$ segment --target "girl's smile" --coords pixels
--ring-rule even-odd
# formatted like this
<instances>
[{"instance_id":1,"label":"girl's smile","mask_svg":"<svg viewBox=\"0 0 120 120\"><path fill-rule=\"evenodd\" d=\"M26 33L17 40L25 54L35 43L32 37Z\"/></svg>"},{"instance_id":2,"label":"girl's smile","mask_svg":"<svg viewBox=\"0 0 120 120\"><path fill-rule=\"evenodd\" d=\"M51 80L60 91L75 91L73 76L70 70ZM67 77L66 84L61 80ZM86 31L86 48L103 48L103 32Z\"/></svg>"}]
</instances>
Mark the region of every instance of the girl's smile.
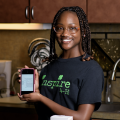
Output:
<instances>
[{"instance_id":1,"label":"girl's smile","mask_svg":"<svg viewBox=\"0 0 120 120\"><path fill-rule=\"evenodd\" d=\"M72 39L64 39L62 40L64 43L72 41Z\"/></svg>"},{"instance_id":2,"label":"girl's smile","mask_svg":"<svg viewBox=\"0 0 120 120\"><path fill-rule=\"evenodd\" d=\"M63 37L65 38L61 38L61 43L66 44L70 43L73 39L70 37L65 37L67 38Z\"/></svg>"}]
</instances>

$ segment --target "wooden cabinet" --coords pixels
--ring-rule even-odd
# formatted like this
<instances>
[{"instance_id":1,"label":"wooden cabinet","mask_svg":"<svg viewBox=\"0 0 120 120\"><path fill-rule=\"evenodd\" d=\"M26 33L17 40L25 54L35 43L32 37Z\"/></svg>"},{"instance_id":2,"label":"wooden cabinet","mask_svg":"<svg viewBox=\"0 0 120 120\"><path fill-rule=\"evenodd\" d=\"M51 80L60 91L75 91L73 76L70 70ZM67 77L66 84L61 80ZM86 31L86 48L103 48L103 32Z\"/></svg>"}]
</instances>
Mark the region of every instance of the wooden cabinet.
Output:
<instances>
[{"instance_id":1,"label":"wooden cabinet","mask_svg":"<svg viewBox=\"0 0 120 120\"><path fill-rule=\"evenodd\" d=\"M29 16L29 1L27 0L0 0L0 23L28 23L29 21L29 19L27 19L25 13L28 12L28 18Z\"/></svg>"},{"instance_id":2,"label":"wooden cabinet","mask_svg":"<svg viewBox=\"0 0 120 120\"><path fill-rule=\"evenodd\" d=\"M56 13L61 7L74 6L80 6L87 14L89 24L90 23L120 23L120 13L119 15L120 7L120 0L58 0L60 1L54 0L0 0L0 23L52 23L54 17Z\"/></svg>"},{"instance_id":3,"label":"wooden cabinet","mask_svg":"<svg viewBox=\"0 0 120 120\"><path fill-rule=\"evenodd\" d=\"M54 16L59 9L64 6L78 6L82 7L85 12L86 12L86 0L54 0L0 0L0 23L32 23L52 23Z\"/></svg>"},{"instance_id":4,"label":"wooden cabinet","mask_svg":"<svg viewBox=\"0 0 120 120\"><path fill-rule=\"evenodd\" d=\"M30 22L35 23L52 23L54 17L56 13L61 7L74 6L80 6L86 13L86 0L30 0L30 4L31 12L33 9L34 16L33 14L34 19L33 20L31 16Z\"/></svg>"},{"instance_id":5,"label":"wooden cabinet","mask_svg":"<svg viewBox=\"0 0 120 120\"><path fill-rule=\"evenodd\" d=\"M120 7L120 0L87 0L88 7L87 11L88 9L87 14L88 12L88 22L91 23L120 23L120 13L119 15Z\"/></svg>"}]
</instances>

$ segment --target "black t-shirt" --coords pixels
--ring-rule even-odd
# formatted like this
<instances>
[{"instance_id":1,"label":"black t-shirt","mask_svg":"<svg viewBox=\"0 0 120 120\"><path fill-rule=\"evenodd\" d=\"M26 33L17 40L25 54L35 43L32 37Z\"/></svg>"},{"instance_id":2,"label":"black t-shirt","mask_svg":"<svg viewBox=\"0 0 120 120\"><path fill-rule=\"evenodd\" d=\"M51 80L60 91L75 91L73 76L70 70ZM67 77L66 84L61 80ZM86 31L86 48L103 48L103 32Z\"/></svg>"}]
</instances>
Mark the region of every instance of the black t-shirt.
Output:
<instances>
[{"instance_id":1,"label":"black t-shirt","mask_svg":"<svg viewBox=\"0 0 120 120\"><path fill-rule=\"evenodd\" d=\"M82 56L78 57L66 59L58 58L59 59L53 61L44 68L42 70L40 76L40 93L45 96L59 104L63 106L73 110L77 110L79 105L82 104L90 104L95 103L95 110L96 110L100 107L101 103L101 95L103 87L104 79L103 71L98 63L94 60L86 61L82 61ZM50 116L55 115L49 108L40 102L39 103L38 108L37 113L38 111L39 120L49 120L50 118ZM88 57L88 55L85 56Z\"/></svg>"}]
</instances>

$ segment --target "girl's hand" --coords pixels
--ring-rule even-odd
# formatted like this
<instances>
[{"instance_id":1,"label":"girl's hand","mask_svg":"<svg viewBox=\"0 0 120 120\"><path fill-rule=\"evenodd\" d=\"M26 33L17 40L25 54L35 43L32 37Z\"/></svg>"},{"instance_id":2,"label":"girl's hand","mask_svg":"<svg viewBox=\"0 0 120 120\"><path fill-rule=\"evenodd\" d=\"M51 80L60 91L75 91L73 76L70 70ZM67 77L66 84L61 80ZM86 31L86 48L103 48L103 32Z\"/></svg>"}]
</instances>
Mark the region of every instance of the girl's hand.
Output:
<instances>
[{"instance_id":1,"label":"girl's hand","mask_svg":"<svg viewBox=\"0 0 120 120\"><path fill-rule=\"evenodd\" d=\"M20 100L30 102L36 102L40 101L40 96L41 94L37 92L33 92L35 93L25 94L20 96L19 92L18 95L19 99L20 97Z\"/></svg>"},{"instance_id":2,"label":"girl's hand","mask_svg":"<svg viewBox=\"0 0 120 120\"><path fill-rule=\"evenodd\" d=\"M26 101L35 102L39 100L40 93L39 88L39 76L37 71L35 68L35 92L33 93L22 95L20 96L19 92L18 94L17 92L19 99L20 97L20 100ZM25 65L25 68L29 68L29 67ZM21 71L22 70L18 70L19 74ZM21 78L21 75L18 76ZM21 80L18 81L21 82Z\"/></svg>"}]
</instances>

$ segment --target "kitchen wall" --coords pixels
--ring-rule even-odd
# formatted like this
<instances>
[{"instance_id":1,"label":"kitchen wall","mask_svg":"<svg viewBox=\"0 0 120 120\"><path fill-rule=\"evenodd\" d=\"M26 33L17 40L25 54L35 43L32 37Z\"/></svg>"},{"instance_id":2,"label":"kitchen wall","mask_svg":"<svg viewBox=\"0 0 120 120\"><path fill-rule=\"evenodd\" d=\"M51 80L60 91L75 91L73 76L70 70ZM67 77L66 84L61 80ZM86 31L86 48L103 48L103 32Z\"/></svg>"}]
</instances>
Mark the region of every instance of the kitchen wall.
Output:
<instances>
[{"instance_id":1,"label":"kitchen wall","mask_svg":"<svg viewBox=\"0 0 120 120\"><path fill-rule=\"evenodd\" d=\"M18 67L24 67L24 65L28 65L29 67L33 67L30 62L30 58L28 55L28 46L31 41L36 38L45 38L50 39L50 30L0 30L0 60L12 60L12 70L11 77L16 72ZM120 32L120 25L118 24L90 24L91 33L92 32ZM120 89L120 79L117 79L117 81L114 81L114 93L118 96L120 96L119 87ZM104 39L105 37L105 35L103 34L93 34L92 33L91 38L98 39ZM108 34L108 38L111 39L118 39L120 38L120 34ZM61 50L56 42L56 51L59 56L61 54ZM102 95L102 101L104 101L105 97L105 86ZM120 100L117 96L117 99L114 95L114 101L116 102L120 102ZM18 92L19 90L19 83L17 86ZM119 42L115 44L120 44L120 41L117 41ZM106 81L105 79L105 83L106 85ZM116 86L118 87L115 87Z\"/></svg>"}]
</instances>

